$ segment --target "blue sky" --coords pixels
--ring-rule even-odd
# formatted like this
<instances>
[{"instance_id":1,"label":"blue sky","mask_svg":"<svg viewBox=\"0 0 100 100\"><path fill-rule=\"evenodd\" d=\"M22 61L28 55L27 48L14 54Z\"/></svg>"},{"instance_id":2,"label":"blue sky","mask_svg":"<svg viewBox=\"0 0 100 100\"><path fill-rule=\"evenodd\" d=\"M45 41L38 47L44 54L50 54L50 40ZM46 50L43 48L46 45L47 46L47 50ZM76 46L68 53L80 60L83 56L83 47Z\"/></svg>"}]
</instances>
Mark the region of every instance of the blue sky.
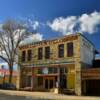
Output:
<instances>
[{"instance_id":1,"label":"blue sky","mask_svg":"<svg viewBox=\"0 0 100 100\"><path fill-rule=\"evenodd\" d=\"M63 27L59 26L60 27L55 26L55 19L57 19L59 23L59 19L60 21L60 26L63 21L66 22L66 21L69 17L69 21L71 16L74 16L74 20L73 18L71 19L75 21L74 22L81 19L80 17L83 17L83 14L85 14L89 17L90 17L92 16L90 15L95 13L95 17L96 15L100 17L100 0L0 0L0 20L1 24L4 20L11 18L18 19L30 19L39 23L38 28L36 29L38 33L43 35L43 39L48 39L52 38L59 37L66 34L70 32L70 31L73 32L73 30L68 29L70 30L65 29L64 31ZM98 50L100 50L100 18L97 17L97 19L95 19L96 23L94 22L91 24L95 25L91 27L96 28L92 30L90 28L84 32L84 26L82 29L76 28L78 29L74 31L76 31L81 30L84 34L87 37L93 42ZM91 22L91 17L90 20L87 20L87 22L89 21ZM76 23L71 23L71 25L75 24ZM66 26L67 26L70 28L67 24ZM83 18L82 21L84 21ZM96 31L93 30L97 29L96 30ZM86 24L86 19L85 22ZM61 16L61 20L60 18ZM78 23L80 23L79 21ZM49 26L48 24L49 22Z\"/></svg>"}]
</instances>

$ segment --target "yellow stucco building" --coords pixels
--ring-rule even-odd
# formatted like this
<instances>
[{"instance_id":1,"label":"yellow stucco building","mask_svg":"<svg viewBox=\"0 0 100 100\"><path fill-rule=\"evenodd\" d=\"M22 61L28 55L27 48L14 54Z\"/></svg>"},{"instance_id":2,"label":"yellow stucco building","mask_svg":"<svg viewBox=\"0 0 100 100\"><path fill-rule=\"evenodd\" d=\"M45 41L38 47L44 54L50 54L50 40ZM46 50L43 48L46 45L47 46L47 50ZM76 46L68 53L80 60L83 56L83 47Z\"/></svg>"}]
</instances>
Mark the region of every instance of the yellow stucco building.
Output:
<instances>
[{"instance_id":1,"label":"yellow stucco building","mask_svg":"<svg viewBox=\"0 0 100 100\"><path fill-rule=\"evenodd\" d=\"M59 92L74 93L77 95L81 95L82 93L81 75L81 71L82 69L86 69L88 67L86 66L91 67L95 56L95 49L92 43L86 38L82 35L78 33L76 34L70 35L55 39L51 40L45 40L37 42L34 41L34 40L30 42L22 44L19 47L19 64L20 68L19 75L17 82L17 88L20 89L29 89L35 91L44 91Z\"/></svg>"}]
</instances>

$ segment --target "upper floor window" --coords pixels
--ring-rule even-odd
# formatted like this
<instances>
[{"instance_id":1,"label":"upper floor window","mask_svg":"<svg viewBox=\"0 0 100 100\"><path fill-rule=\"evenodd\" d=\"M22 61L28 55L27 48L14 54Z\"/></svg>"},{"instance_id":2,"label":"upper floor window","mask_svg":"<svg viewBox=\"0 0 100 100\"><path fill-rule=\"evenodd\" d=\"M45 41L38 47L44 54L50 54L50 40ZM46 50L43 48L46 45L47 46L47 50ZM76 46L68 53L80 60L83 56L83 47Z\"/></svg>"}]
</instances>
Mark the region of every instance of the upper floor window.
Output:
<instances>
[{"instance_id":1,"label":"upper floor window","mask_svg":"<svg viewBox=\"0 0 100 100\"><path fill-rule=\"evenodd\" d=\"M24 62L26 58L26 51L22 51L22 59L21 57L22 62Z\"/></svg>"},{"instance_id":2,"label":"upper floor window","mask_svg":"<svg viewBox=\"0 0 100 100\"><path fill-rule=\"evenodd\" d=\"M38 59L41 60L43 56L43 48L38 48Z\"/></svg>"},{"instance_id":3,"label":"upper floor window","mask_svg":"<svg viewBox=\"0 0 100 100\"><path fill-rule=\"evenodd\" d=\"M61 57L59 58L64 57L64 44L60 44L58 47L58 57Z\"/></svg>"},{"instance_id":4,"label":"upper floor window","mask_svg":"<svg viewBox=\"0 0 100 100\"><path fill-rule=\"evenodd\" d=\"M45 47L45 58L48 59L50 58L50 47L48 46L49 47Z\"/></svg>"},{"instance_id":5,"label":"upper floor window","mask_svg":"<svg viewBox=\"0 0 100 100\"><path fill-rule=\"evenodd\" d=\"M68 57L72 57L73 55L73 42L69 42L71 43L67 43L67 55Z\"/></svg>"},{"instance_id":6,"label":"upper floor window","mask_svg":"<svg viewBox=\"0 0 100 100\"><path fill-rule=\"evenodd\" d=\"M27 60L30 61L32 60L32 50L28 50L28 55Z\"/></svg>"}]
</instances>

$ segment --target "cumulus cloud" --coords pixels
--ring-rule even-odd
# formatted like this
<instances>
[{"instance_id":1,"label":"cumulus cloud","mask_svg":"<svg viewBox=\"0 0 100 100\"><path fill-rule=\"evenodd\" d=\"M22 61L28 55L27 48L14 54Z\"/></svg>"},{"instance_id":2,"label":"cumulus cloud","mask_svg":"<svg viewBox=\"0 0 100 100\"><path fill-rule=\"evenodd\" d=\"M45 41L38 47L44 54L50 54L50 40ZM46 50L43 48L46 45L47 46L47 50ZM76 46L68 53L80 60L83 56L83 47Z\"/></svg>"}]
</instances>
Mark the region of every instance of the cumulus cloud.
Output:
<instances>
[{"instance_id":1,"label":"cumulus cloud","mask_svg":"<svg viewBox=\"0 0 100 100\"><path fill-rule=\"evenodd\" d=\"M29 44L35 42L42 41L43 39L43 34L37 33L35 34L34 34L24 39L20 44L21 45Z\"/></svg>"},{"instance_id":2,"label":"cumulus cloud","mask_svg":"<svg viewBox=\"0 0 100 100\"><path fill-rule=\"evenodd\" d=\"M29 38L32 38L34 40L41 41L43 38L43 34L37 33L33 35L31 35L33 36Z\"/></svg>"},{"instance_id":3,"label":"cumulus cloud","mask_svg":"<svg viewBox=\"0 0 100 100\"><path fill-rule=\"evenodd\" d=\"M73 29L75 26L77 22L77 20L76 16L72 16L65 18L61 17L54 19L53 23L49 23L48 21L48 24L53 30L58 31L64 34L71 32L72 34L74 32Z\"/></svg>"},{"instance_id":4,"label":"cumulus cloud","mask_svg":"<svg viewBox=\"0 0 100 100\"><path fill-rule=\"evenodd\" d=\"M99 25L100 23L100 12L94 12L92 13L88 15L89 14L84 14L79 18L80 26L80 31L85 32L93 33L97 31L97 25Z\"/></svg>"},{"instance_id":5,"label":"cumulus cloud","mask_svg":"<svg viewBox=\"0 0 100 100\"><path fill-rule=\"evenodd\" d=\"M97 11L94 12L90 14L83 14L80 16L69 16L65 18L64 17L60 17L55 19L51 22L47 22L47 24L51 29L55 31L60 32L64 35L70 34L78 32L85 33L86 32L90 34L92 34L96 32L98 28L98 25L100 25L100 12L95 12Z\"/></svg>"},{"instance_id":6,"label":"cumulus cloud","mask_svg":"<svg viewBox=\"0 0 100 100\"><path fill-rule=\"evenodd\" d=\"M37 21L33 21L35 20L28 19L27 25L28 24L27 26L29 26L33 29L36 30L39 26L39 22Z\"/></svg>"},{"instance_id":7,"label":"cumulus cloud","mask_svg":"<svg viewBox=\"0 0 100 100\"><path fill-rule=\"evenodd\" d=\"M40 24L40 22L39 21L34 19L34 16L24 17L19 16L18 19L22 24L23 22L23 25L27 27L29 29L30 28L32 30L37 30L39 28Z\"/></svg>"}]
</instances>

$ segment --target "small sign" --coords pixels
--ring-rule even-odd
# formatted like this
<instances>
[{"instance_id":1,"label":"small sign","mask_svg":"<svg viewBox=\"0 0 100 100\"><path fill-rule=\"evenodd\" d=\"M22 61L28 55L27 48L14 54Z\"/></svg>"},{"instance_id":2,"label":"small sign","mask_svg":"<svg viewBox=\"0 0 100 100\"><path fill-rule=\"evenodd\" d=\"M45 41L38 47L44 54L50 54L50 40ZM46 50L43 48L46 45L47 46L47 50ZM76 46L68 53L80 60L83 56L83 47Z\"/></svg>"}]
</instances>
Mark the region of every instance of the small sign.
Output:
<instances>
[{"instance_id":1,"label":"small sign","mask_svg":"<svg viewBox=\"0 0 100 100\"><path fill-rule=\"evenodd\" d=\"M48 68L44 68L43 70L43 74L48 74Z\"/></svg>"}]
</instances>

